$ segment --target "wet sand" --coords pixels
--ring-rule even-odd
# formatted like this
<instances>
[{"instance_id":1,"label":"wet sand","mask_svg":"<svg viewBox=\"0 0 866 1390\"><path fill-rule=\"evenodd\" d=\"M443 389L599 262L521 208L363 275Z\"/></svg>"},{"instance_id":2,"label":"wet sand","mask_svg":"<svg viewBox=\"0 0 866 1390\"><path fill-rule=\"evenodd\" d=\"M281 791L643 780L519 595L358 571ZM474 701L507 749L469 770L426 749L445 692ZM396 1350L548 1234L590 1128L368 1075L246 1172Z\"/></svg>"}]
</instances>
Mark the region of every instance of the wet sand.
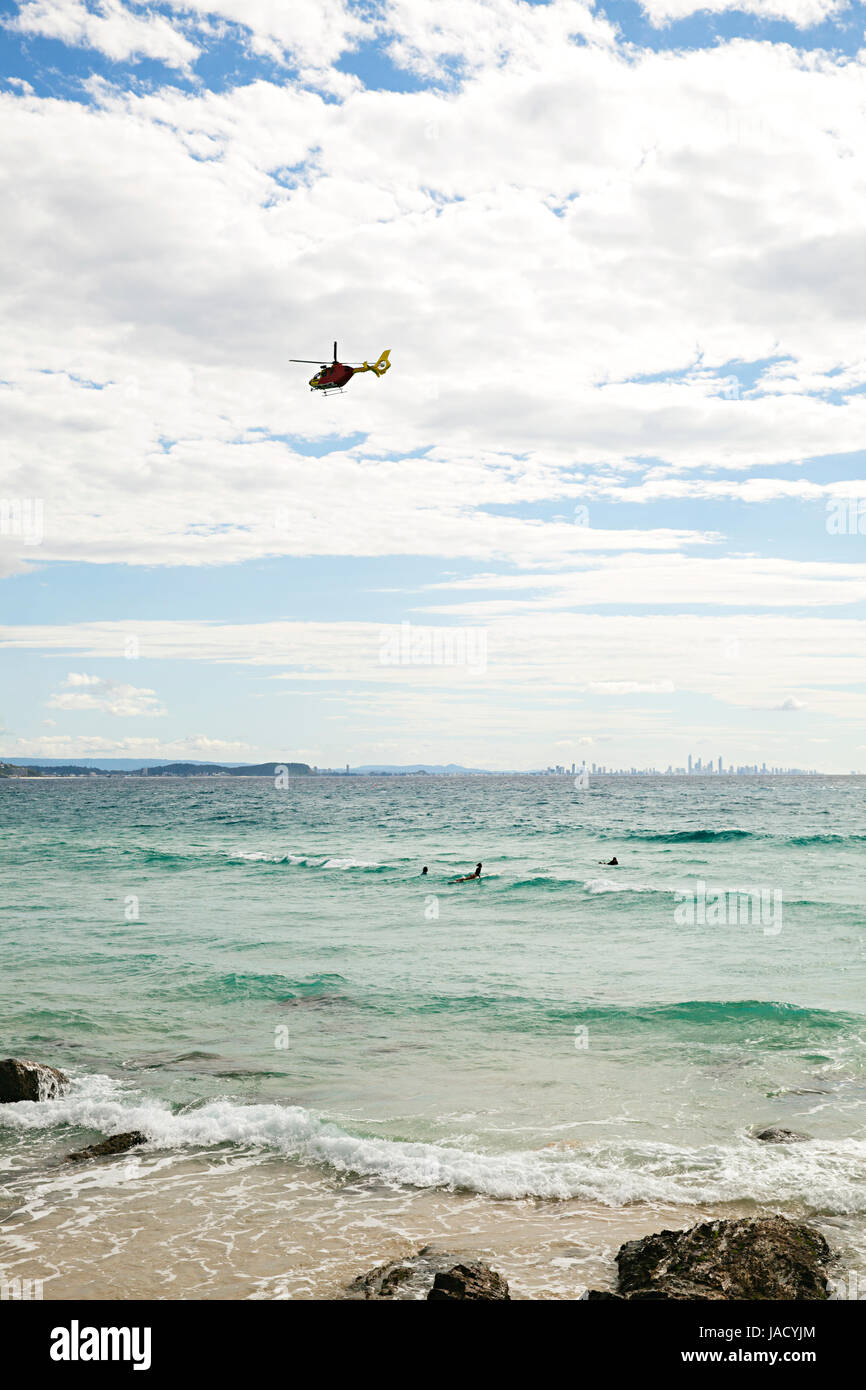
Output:
<instances>
[{"instance_id":1,"label":"wet sand","mask_svg":"<svg viewBox=\"0 0 866 1390\"><path fill-rule=\"evenodd\" d=\"M429 1244L482 1253L508 1281L517 1299L577 1299L586 1287L611 1288L615 1277L614 1255L622 1242L665 1228L682 1228L711 1217L759 1214L754 1204L709 1208L639 1204L614 1209L580 1201L508 1200L433 1190L396 1188L363 1180L330 1178L315 1168L236 1154L181 1157L138 1155L94 1163L73 1173L53 1170L22 1176L0 1193L4 1218L0 1230L0 1272L4 1279L42 1279L44 1299L131 1299L334 1299L357 1274ZM832 1244L848 1250L847 1265L866 1265L847 1245L847 1236L836 1220L820 1226Z\"/></svg>"}]
</instances>

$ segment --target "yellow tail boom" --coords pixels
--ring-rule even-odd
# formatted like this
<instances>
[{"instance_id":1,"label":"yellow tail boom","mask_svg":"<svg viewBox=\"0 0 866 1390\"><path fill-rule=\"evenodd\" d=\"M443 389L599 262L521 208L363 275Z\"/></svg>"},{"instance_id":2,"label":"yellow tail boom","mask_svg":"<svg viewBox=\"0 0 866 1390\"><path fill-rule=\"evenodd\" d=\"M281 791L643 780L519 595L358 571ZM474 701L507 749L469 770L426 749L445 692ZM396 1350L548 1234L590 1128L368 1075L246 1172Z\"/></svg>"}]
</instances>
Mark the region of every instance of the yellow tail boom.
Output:
<instances>
[{"instance_id":1,"label":"yellow tail boom","mask_svg":"<svg viewBox=\"0 0 866 1390\"><path fill-rule=\"evenodd\" d=\"M361 368L355 368L356 372L362 372L371 371L379 377L383 376L391 366L390 359L390 349L383 351L378 359L375 363L370 364L365 360Z\"/></svg>"}]
</instances>

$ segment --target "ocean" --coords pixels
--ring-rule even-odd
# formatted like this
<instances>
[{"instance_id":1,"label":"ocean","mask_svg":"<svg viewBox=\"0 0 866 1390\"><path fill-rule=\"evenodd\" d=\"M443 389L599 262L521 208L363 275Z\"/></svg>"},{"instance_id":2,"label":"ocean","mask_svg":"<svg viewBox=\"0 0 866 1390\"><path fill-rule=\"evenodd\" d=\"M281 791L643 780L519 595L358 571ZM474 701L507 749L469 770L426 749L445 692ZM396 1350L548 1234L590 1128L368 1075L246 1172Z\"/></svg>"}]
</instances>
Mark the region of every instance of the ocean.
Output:
<instances>
[{"instance_id":1,"label":"ocean","mask_svg":"<svg viewBox=\"0 0 866 1390\"><path fill-rule=\"evenodd\" d=\"M571 777L294 777L284 789L265 779L100 778L0 780L2 1054L59 1065L73 1081L60 1101L0 1106L0 1279L41 1279L45 1298L329 1298L365 1269L429 1242L483 1251L520 1298L576 1298L585 1286L610 1287L613 1255L623 1239L712 1216L781 1212L816 1222L866 1291L866 781L831 777L599 778L580 788ZM65 1166L63 1155L107 1134L142 1128L149 1144L113 1160ZM771 1124L809 1134L806 1142L766 1145L753 1135ZM451 885L482 860L481 880Z\"/></svg>"}]
</instances>

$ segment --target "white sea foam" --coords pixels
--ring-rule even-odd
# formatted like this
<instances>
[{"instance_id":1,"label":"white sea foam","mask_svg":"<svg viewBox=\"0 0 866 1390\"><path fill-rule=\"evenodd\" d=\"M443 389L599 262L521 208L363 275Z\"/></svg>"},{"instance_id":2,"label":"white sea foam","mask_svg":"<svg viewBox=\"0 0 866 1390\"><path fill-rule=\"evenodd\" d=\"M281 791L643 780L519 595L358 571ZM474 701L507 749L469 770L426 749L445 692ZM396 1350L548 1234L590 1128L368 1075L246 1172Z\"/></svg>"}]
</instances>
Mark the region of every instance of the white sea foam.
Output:
<instances>
[{"instance_id":1,"label":"white sea foam","mask_svg":"<svg viewBox=\"0 0 866 1390\"><path fill-rule=\"evenodd\" d=\"M584 890L591 894L632 892L636 893L667 892L674 893L676 889L645 883L630 883L614 882L608 879L595 878L587 880L583 883Z\"/></svg>"},{"instance_id":2,"label":"white sea foam","mask_svg":"<svg viewBox=\"0 0 866 1390\"><path fill-rule=\"evenodd\" d=\"M349 857L329 857L325 855L270 854L257 851L239 851L235 857L244 860L254 862L285 863L301 867L331 869L376 869L384 866L374 861L359 861Z\"/></svg>"},{"instance_id":3,"label":"white sea foam","mask_svg":"<svg viewBox=\"0 0 866 1390\"><path fill-rule=\"evenodd\" d=\"M160 1101L132 1094L107 1077L91 1076L76 1082L67 1095L54 1102L24 1102L0 1107L0 1127L21 1130L47 1130L60 1125L90 1128L109 1134L139 1128L148 1136L150 1149L188 1151L223 1144L280 1153L287 1158L406 1187L467 1190L497 1198L581 1198L613 1207L636 1202L707 1204L747 1200L771 1204L796 1202L817 1213L850 1214L866 1212L866 1142L852 1139L766 1146L744 1136L736 1142L693 1149L658 1143L587 1144L579 1150L558 1148L482 1153L441 1144L391 1140L353 1135L299 1107L217 1101L176 1113Z\"/></svg>"}]
</instances>

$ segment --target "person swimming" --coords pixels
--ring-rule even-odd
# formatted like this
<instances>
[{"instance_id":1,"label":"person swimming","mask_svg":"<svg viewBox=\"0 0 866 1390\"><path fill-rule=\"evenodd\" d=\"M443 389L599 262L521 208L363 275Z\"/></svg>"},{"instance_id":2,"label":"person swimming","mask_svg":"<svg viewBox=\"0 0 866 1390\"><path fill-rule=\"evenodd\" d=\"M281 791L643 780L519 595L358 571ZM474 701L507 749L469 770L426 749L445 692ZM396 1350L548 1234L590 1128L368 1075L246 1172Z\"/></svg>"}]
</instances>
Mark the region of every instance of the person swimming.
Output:
<instances>
[{"instance_id":1,"label":"person swimming","mask_svg":"<svg viewBox=\"0 0 866 1390\"><path fill-rule=\"evenodd\" d=\"M425 877L428 873L428 868L425 864L422 869L421 871L421 875Z\"/></svg>"},{"instance_id":2,"label":"person swimming","mask_svg":"<svg viewBox=\"0 0 866 1390\"><path fill-rule=\"evenodd\" d=\"M618 866L618 860L615 855L610 861L600 861L603 865L608 866Z\"/></svg>"},{"instance_id":3,"label":"person swimming","mask_svg":"<svg viewBox=\"0 0 866 1390\"><path fill-rule=\"evenodd\" d=\"M480 861L476 866L475 871L471 874L455 878L450 881L453 883L461 883L475 880L481 877L482 865Z\"/></svg>"}]
</instances>

